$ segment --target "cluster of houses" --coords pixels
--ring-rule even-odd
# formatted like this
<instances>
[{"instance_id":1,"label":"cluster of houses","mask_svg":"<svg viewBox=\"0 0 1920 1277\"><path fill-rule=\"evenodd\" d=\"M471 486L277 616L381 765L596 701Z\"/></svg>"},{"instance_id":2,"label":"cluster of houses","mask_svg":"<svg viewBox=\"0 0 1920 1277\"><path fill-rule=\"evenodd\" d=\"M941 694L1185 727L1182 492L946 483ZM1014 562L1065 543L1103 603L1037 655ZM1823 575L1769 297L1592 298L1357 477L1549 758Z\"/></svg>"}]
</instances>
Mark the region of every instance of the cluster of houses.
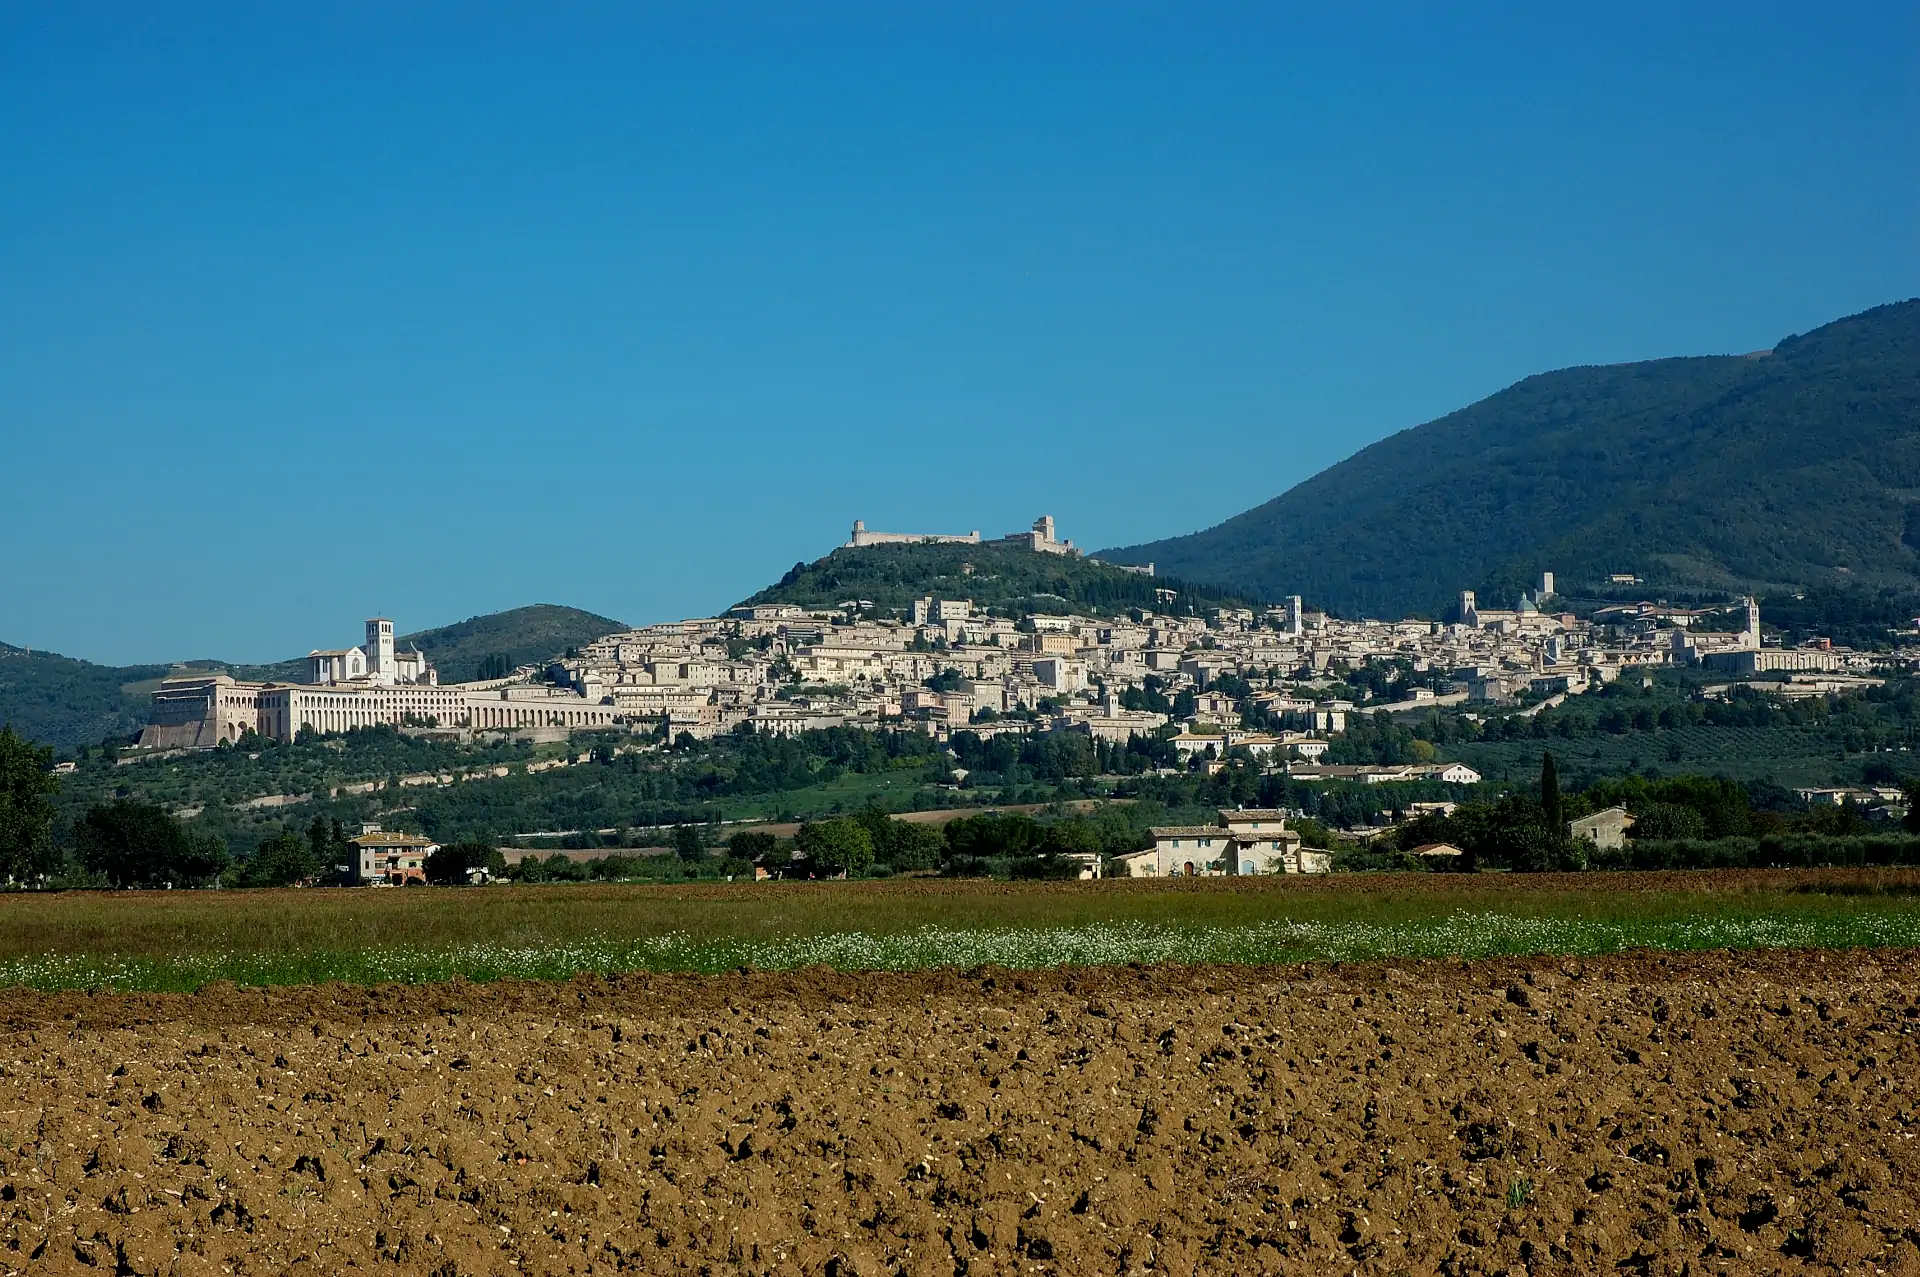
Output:
<instances>
[{"instance_id":1,"label":"cluster of houses","mask_svg":"<svg viewBox=\"0 0 1920 1277\"><path fill-rule=\"evenodd\" d=\"M1344 620L1307 610L1298 595L1271 609L1219 608L1201 617L1133 608L1113 615L992 615L969 600L927 596L896 615L879 615L855 601L824 610L779 603L744 605L722 616L658 624L608 636L577 651L547 676L617 718L703 739L741 728L781 735L831 727L912 727L935 735L1079 732L1107 742L1160 735L1185 759L1216 761L1236 749L1307 779L1476 781L1468 767L1428 764L1393 769L1324 766L1320 758L1354 713L1405 713L1470 702L1555 701L1611 682L1625 673L1680 660L1714 660L1757 648L1757 631L1716 643L1650 616L1619 614L1598 625L1552 609L1552 575L1511 609L1485 608L1467 591L1454 622ZM1344 675L1371 665L1383 670L1386 694L1356 702ZM1177 722L1127 693L1148 684L1189 706Z\"/></svg>"},{"instance_id":2,"label":"cluster of houses","mask_svg":"<svg viewBox=\"0 0 1920 1277\"><path fill-rule=\"evenodd\" d=\"M995 616L964 599L928 597L892 617L850 606L820 610L779 603L742 606L723 616L653 625L609 636L581 649L549 673L585 699L625 717L703 739L740 727L782 735L827 727L913 726L934 734L1078 731L1106 741L1164 733L1179 754L1217 757L1232 749L1312 764L1356 711L1409 711L1479 699L1505 700L1546 678L1581 688L1609 680L1627 665L1665 660L1664 648L1597 647L1571 614L1470 612L1462 623L1345 621L1305 610L1298 596L1272 609L1222 608L1200 617L1135 609L1109 616L1059 615ZM1360 705L1353 701L1340 675L1377 662L1412 673L1401 696ZM1149 679L1168 698L1191 692L1193 709L1177 724L1164 713L1127 706L1126 688L1145 688ZM1264 709L1268 732L1242 729L1249 708Z\"/></svg>"},{"instance_id":3,"label":"cluster of houses","mask_svg":"<svg viewBox=\"0 0 1920 1277\"><path fill-rule=\"evenodd\" d=\"M1354 713L1415 712L1468 702L1550 704L1646 667L1678 662L1806 680L1847 678L1856 656L1828 648L1764 648L1756 605L1746 600L1746 626L1738 635L1703 632L1699 614L1647 604L1609 608L1587 621L1556 608L1552 573L1508 609L1481 606L1474 592L1462 592L1454 622L1344 620L1307 609L1298 595L1269 608L1218 608L1203 616L1178 614L1173 590L1156 591L1166 611L1135 608L1111 615L994 615L966 599L926 596L896 614L882 615L856 600L822 610L780 603L745 605L723 615L647 626L603 637L550 668L445 686L422 654L398 649L391 620L369 619L365 647L313 652L304 682L255 683L215 674L168 680L158 689L142 744L154 749L235 744L253 733L278 739L385 723L565 738L571 731L629 727L706 738L741 729L786 736L823 728L916 728L936 735L1077 732L1108 742L1157 735L1197 766L1238 750L1307 779L1475 781L1470 768L1330 768L1320 758ZM1079 555L1044 516L1031 531L1001 539L1041 554ZM978 543L978 533L927 539L869 531L856 523L852 548L917 539ZM1368 667L1375 694L1358 703L1345 675ZM1144 707L1150 679L1163 707L1178 699L1181 718Z\"/></svg>"},{"instance_id":4,"label":"cluster of houses","mask_svg":"<svg viewBox=\"0 0 1920 1277\"><path fill-rule=\"evenodd\" d=\"M1190 768L1218 769L1243 756L1302 781L1478 783L1480 774L1460 762L1336 766L1322 758L1355 714L1423 713L1444 705L1533 703L1527 713L1649 667L1684 662L1744 675L1777 673L1808 684L1857 679L1855 655L1826 648L1769 649L1761 642L1758 609L1749 598L1740 634L1709 633L1699 614L1647 604L1611 607L1586 620L1558 609L1551 573L1510 608L1482 607L1474 592L1463 592L1453 622L1344 620L1307 609L1298 595L1276 606L1180 615L1173 590L1156 591L1162 609L1132 608L1110 615L996 615L963 598L925 597L890 615L855 600L820 610L784 603L745 604L719 616L637 627L588 644L549 668L445 687L420 652L399 652L390 620L368 620L366 647L313 652L305 683L249 683L215 675L163 683L143 743L154 748L189 748L383 723L564 737L581 729L625 729L704 739L740 730L786 736L823 728L916 729L938 737L1078 733L1106 743L1158 737ZM1126 874L1316 872L1326 856L1302 848L1276 812L1222 812L1219 827L1155 830L1155 848L1122 858ZM423 872L429 842L367 829L359 873L368 881L406 881ZM1003 541L1046 554L1078 556L1047 518ZM851 548L922 539L869 531L856 523ZM975 533L930 539L978 544Z\"/></svg>"}]
</instances>

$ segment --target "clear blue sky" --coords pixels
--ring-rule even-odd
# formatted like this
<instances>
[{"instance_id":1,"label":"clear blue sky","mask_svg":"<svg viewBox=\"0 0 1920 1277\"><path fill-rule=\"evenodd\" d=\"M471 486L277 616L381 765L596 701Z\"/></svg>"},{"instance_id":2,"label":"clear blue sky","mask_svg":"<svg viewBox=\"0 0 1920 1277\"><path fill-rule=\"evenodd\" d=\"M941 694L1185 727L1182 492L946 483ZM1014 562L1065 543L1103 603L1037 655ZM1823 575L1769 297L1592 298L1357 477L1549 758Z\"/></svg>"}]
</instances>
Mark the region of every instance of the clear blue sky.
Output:
<instances>
[{"instance_id":1,"label":"clear blue sky","mask_svg":"<svg viewBox=\"0 0 1920 1277\"><path fill-rule=\"evenodd\" d=\"M882 530L1008 532L1046 511L1089 549L1192 531L1260 502L1362 446L1554 366L1763 348L1792 332L1920 291L1920 8L1888 4L1374 6L921 4L30 4L0 6L0 639L99 660L270 659L358 640L362 617L385 613L407 631L534 601L564 602L635 622L711 612L841 542L855 516Z\"/></svg>"}]
</instances>

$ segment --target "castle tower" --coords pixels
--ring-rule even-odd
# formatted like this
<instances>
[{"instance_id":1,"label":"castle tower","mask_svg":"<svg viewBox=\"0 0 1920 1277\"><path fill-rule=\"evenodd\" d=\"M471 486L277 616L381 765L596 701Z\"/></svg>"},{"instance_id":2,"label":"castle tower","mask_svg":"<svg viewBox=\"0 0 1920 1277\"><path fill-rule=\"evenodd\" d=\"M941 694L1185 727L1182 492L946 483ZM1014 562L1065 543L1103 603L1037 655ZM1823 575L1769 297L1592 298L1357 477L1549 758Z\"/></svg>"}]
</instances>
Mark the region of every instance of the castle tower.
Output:
<instances>
[{"instance_id":1,"label":"castle tower","mask_svg":"<svg viewBox=\"0 0 1920 1277\"><path fill-rule=\"evenodd\" d=\"M366 621L366 653L369 677L378 683L391 684L394 680L397 672L393 622L384 618L372 618Z\"/></svg>"},{"instance_id":2,"label":"castle tower","mask_svg":"<svg viewBox=\"0 0 1920 1277\"><path fill-rule=\"evenodd\" d=\"M1460 619L1462 624L1478 628L1476 596L1474 590L1461 591L1460 602Z\"/></svg>"},{"instance_id":3,"label":"castle tower","mask_svg":"<svg viewBox=\"0 0 1920 1277\"><path fill-rule=\"evenodd\" d=\"M1304 614L1302 596L1294 595L1287 598L1286 614L1287 632L1292 637L1299 637L1303 634Z\"/></svg>"},{"instance_id":4,"label":"castle tower","mask_svg":"<svg viewBox=\"0 0 1920 1277\"><path fill-rule=\"evenodd\" d=\"M1541 574L1539 586L1537 593L1537 599L1543 601L1554 595L1555 591L1554 575L1550 570Z\"/></svg>"}]
</instances>

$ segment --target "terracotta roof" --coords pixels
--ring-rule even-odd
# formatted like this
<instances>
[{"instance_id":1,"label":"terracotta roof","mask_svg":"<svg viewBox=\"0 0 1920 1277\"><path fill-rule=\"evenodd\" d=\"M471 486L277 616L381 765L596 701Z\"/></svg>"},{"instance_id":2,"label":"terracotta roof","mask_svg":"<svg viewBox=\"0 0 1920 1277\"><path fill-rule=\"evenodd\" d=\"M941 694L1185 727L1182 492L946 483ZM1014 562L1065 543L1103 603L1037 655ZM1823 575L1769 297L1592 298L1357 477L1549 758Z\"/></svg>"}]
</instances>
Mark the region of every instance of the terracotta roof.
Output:
<instances>
[{"instance_id":1,"label":"terracotta roof","mask_svg":"<svg viewBox=\"0 0 1920 1277\"><path fill-rule=\"evenodd\" d=\"M390 832L375 832L360 835L347 840L355 845L363 847L425 847L438 845L432 839L421 835Z\"/></svg>"}]
</instances>

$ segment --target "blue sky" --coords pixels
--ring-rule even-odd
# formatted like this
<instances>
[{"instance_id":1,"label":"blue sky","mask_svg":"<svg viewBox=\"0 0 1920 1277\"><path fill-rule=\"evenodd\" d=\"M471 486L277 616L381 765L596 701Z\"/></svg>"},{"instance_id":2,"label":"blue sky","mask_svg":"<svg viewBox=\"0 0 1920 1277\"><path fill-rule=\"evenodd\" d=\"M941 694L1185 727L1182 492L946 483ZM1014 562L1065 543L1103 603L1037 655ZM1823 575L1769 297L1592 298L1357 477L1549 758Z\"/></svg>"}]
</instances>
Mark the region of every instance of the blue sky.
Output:
<instances>
[{"instance_id":1,"label":"blue sky","mask_svg":"<svg viewBox=\"0 0 1920 1277\"><path fill-rule=\"evenodd\" d=\"M1362 446L1554 366L1745 350L1920 289L1920 11L1910 4L1681 6L876 5L37 5L0 7L0 477L11 551L0 558L0 639L99 660L269 659L357 640L362 617L385 613L407 631L534 601L566 602L637 623L713 611L842 541L854 517L882 530L1011 532L1044 511L1087 548L1191 532L1262 501Z\"/></svg>"}]
</instances>

